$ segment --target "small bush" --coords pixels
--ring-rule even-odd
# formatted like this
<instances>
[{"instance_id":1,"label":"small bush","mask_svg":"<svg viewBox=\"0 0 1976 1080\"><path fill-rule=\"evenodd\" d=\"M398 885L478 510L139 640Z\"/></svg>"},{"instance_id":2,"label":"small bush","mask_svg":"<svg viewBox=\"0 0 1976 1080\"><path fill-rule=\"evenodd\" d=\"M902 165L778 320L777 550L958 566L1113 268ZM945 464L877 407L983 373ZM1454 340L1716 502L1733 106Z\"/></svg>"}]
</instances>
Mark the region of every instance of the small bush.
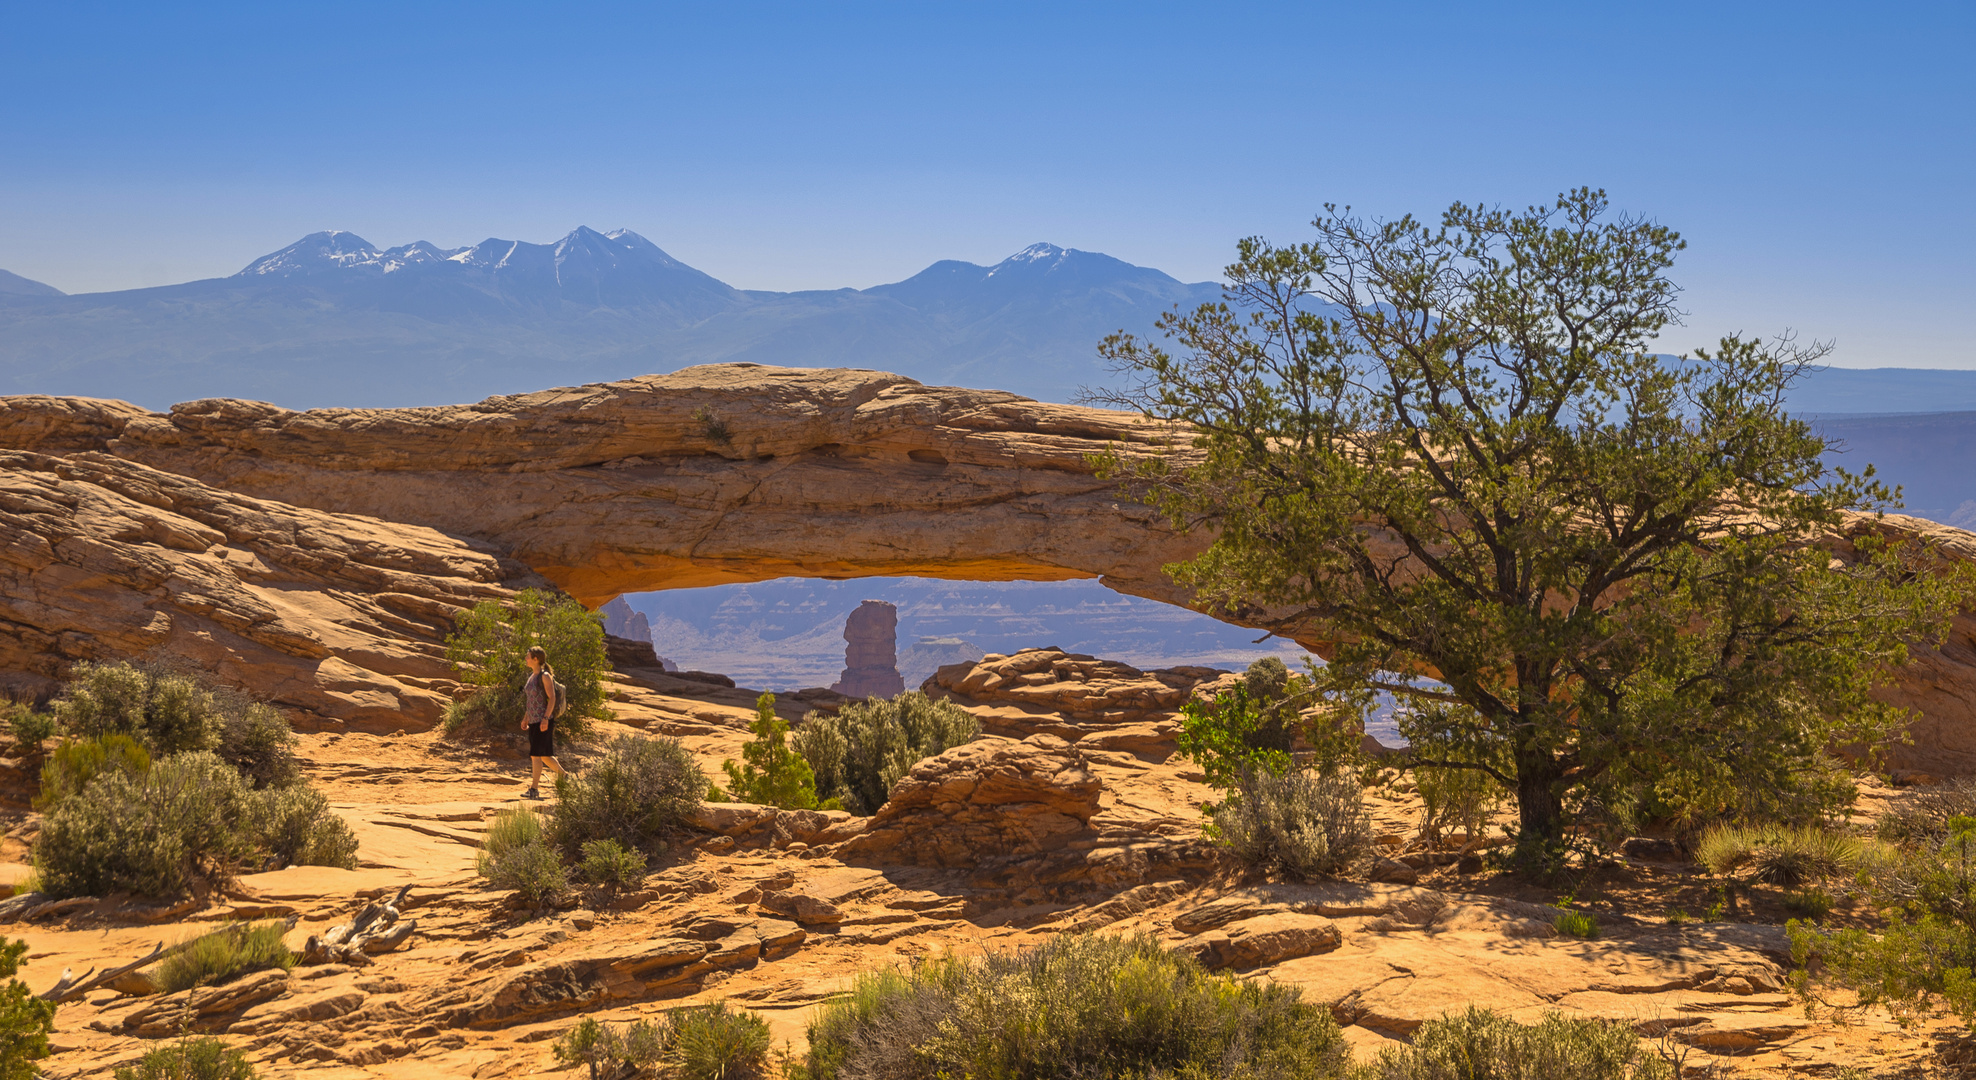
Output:
<instances>
[{"instance_id":1,"label":"small bush","mask_svg":"<svg viewBox=\"0 0 1976 1080\"><path fill-rule=\"evenodd\" d=\"M1666 924L1672 926L1683 926L1694 922L1696 918L1678 907L1668 909L1664 916Z\"/></svg>"},{"instance_id":2,"label":"small bush","mask_svg":"<svg viewBox=\"0 0 1976 1080\"><path fill-rule=\"evenodd\" d=\"M221 1039L214 1037L186 1037L177 1042L149 1050L136 1065L117 1068L114 1080L255 1080L256 1072L243 1051L230 1047Z\"/></svg>"},{"instance_id":3,"label":"small bush","mask_svg":"<svg viewBox=\"0 0 1976 1080\"><path fill-rule=\"evenodd\" d=\"M18 702L0 704L9 733L18 749L25 754L37 752L45 741L54 736L58 725L53 715L36 711L29 704Z\"/></svg>"},{"instance_id":4,"label":"small bush","mask_svg":"<svg viewBox=\"0 0 1976 1080\"><path fill-rule=\"evenodd\" d=\"M269 788L249 795L247 827L257 846L282 865L313 865L355 869L358 841L348 823L330 807L327 798L311 786L299 785Z\"/></svg>"},{"instance_id":5,"label":"small bush","mask_svg":"<svg viewBox=\"0 0 1976 1080\"><path fill-rule=\"evenodd\" d=\"M123 734L138 740L155 756L214 749L219 745L223 720L215 696L190 674L142 669L125 662L102 664L85 662L76 664L64 693L52 703L53 712L66 730L83 737Z\"/></svg>"},{"instance_id":6,"label":"small bush","mask_svg":"<svg viewBox=\"0 0 1976 1080\"><path fill-rule=\"evenodd\" d=\"M1202 768L1208 786L1225 791L1240 783L1244 773L1265 772L1281 775L1290 771L1293 764L1287 743L1279 748L1274 730L1280 725L1268 703L1255 700L1246 681L1218 694L1211 700L1191 699L1181 706L1181 729L1175 738L1179 753Z\"/></svg>"},{"instance_id":7,"label":"small bush","mask_svg":"<svg viewBox=\"0 0 1976 1080\"><path fill-rule=\"evenodd\" d=\"M1798 915L1813 919L1821 919L1829 913L1834 904L1834 899L1831 894L1821 889L1814 888L1792 891L1784 896L1782 902L1786 909Z\"/></svg>"},{"instance_id":8,"label":"small bush","mask_svg":"<svg viewBox=\"0 0 1976 1080\"><path fill-rule=\"evenodd\" d=\"M56 1004L37 998L15 974L25 963L24 956L28 947L26 941L10 941L0 936L0 977L9 980L0 991L0 1080L28 1080L39 1073L33 1062L48 1057L52 1052L48 1038L52 1028Z\"/></svg>"},{"instance_id":9,"label":"small bush","mask_svg":"<svg viewBox=\"0 0 1976 1080\"><path fill-rule=\"evenodd\" d=\"M1448 829L1459 826L1470 838L1481 836L1510 793L1508 788L1487 771L1458 764L1442 765L1411 764L1409 769L1423 804L1419 836L1428 843L1438 843ZM1515 772L1506 744L1487 736L1488 726L1476 713L1443 702L1411 704L1396 715L1400 733L1408 745L1406 760L1486 765L1505 775Z\"/></svg>"},{"instance_id":10,"label":"small bush","mask_svg":"<svg viewBox=\"0 0 1976 1080\"><path fill-rule=\"evenodd\" d=\"M526 903L537 907L548 904L566 892L569 884L562 863L548 843L539 818L530 810L520 809L498 813L490 823L477 864L478 871L494 888L514 891Z\"/></svg>"},{"instance_id":11,"label":"small bush","mask_svg":"<svg viewBox=\"0 0 1976 1080\"><path fill-rule=\"evenodd\" d=\"M44 892L60 897L127 891L144 896L172 895L188 889L195 880L226 881L255 849L249 828L249 792L237 771L209 751L174 755L154 763L141 777L113 770L98 776L82 790L63 799L46 818L35 847L35 864Z\"/></svg>"},{"instance_id":12,"label":"small bush","mask_svg":"<svg viewBox=\"0 0 1976 1080\"><path fill-rule=\"evenodd\" d=\"M888 700L876 698L843 707L834 717L811 712L791 741L813 772L816 790L821 798L836 800L844 809L860 816L869 816L885 803L893 786L918 762L978 737L979 723L969 712L950 702L932 700L920 691L907 691Z\"/></svg>"},{"instance_id":13,"label":"small bush","mask_svg":"<svg viewBox=\"0 0 1976 1080\"><path fill-rule=\"evenodd\" d=\"M294 753L296 738L289 721L273 708L263 703L245 700L231 701L216 693L222 707L222 722L217 752L222 759L234 766L254 788L263 789L291 786L301 781L301 771Z\"/></svg>"},{"instance_id":14,"label":"small bush","mask_svg":"<svg viewBox=\"0 0 1976 1080\"><path fill-rule=\"evenodd\" d=\"M1697 861L1717 874L1745 873L1755 880L1791 888L1842 873L1862 859L1863 850L1858 839L1815 826L1750 825L1717 824L1703 831L1695 850Z\"/></svg>"},{"instance_id":15,"label":"small bush","mask_svg":"<svg viewBox=\"0 0 1976 1080\"><path fill-rule=\"evenodd\" d=\"M1896 843L1939 844L1949 837L1949 821L1958 816L1976 817L1976 775L1952 779L1934 787L1918 790L1895 801L1877 824L1878 835L1884 840Z\"/></svg>"},{"instance_id":16,"label":"small bush","mask_svg":"<svg viewBox=\"0 0 1976 1080\"><path fill-rule=\"evenodd\" d=\"M1561 936L1587 940L1595 939L1599 932L1596 918L1588 913L1572 910L1560 910L1553 922L1553 926Z\"/></svg>"},{"instance_id":17,"label":"small bush","mask_svg":"<svg viewBox=\"0 0 1976 1080\"><path fill-rule=\"evenodd\" d=\"M523 687L529 672L523 659L528 646L544 646L556 678L568 691L568 710L555 721L559 737L582 741L590 735L589 719L608 720L612 715L604 705L603 674L611 669L604 646L602 618L566 595L531 589L521 591L508 604L484 600L459 617L456 632L448 638L446 656L475 693L446 716L448 733L474 727L490 735L516 740L523 737L520 726L525 710Z\"/></svg>"},{"instance_id":18,"label":"small bush","mask_svg":"<svg viewBox=\"0 0 1976 1080\"><path fill-rule=\"evenodd\" d=\"M1354 778L1345 775L1315 776L1296 771L1275 774L1263 768L1243 772L1228 800L1211 814L1210 837L1244 863L1308 880L1333 875L1365 857L1372 844L1370 823L1364 808L1362 790Z\"/></svg>"},{"instance_id":19,"label":"small bush","mask_svg":"<svg viewBox=\"0 0 1976 1080\"><path fill-rule=\"evenodd\" d=\"M98 776L111 771L119 772L130 778L140 778L150 769L151 758L142 745L126 735L113 734L71 740L56 748L42 767L38 794L33 804L39 810L50 812L70 797L82 791Z\"/></svg>"},{"instance_id":20,"label":"small bush","mask_svg":"<svg viewBox=\"0 0 1976 1080\"><path fill-rule=\"evenodd\" d=\"M664 838L680 829L706 793L709 783L687 750L674 738L652 739L627 735L618 737L602 753L588 763L581 777L562 775L555 780L559 805L547 840L569 860L581 859L583 844L593 840L613 839L629 850L652 852L662 848Z\"/></svg>"},{"instance_id":21,"label":"small bush","mask_svg":"<svg viewBox=\"0 0 1976 1080\"><path fill-rule=\"evenodd\" d=\"M290 969L294 964L294 956L283 942L286 929L279 921L255 924L235 923L182 943L171 950L159 964L154 980L161 991L169 993L205 985L223 983L243 974L271 968Z\"/></svg>"},{"instance_id":22,"label":"small bush","mask_svg":"<svg viewBox=\"0 0 1976 1080\"><path fill-rule=\"evenodd\" d=\"M907 969L858 975L850 992L823 1005L809 1025L809 1053L793 1075L808 1080L921 1080L957 1076L1039 1080L1056 1077L1329 1078L1343 1075L1350 1057L1330 1010L1303 1001L1295 986L1210 974L1190 958L1167 951L1150 937L1066 935L1031 948L973 958L942 956Z\"/></svg>"},{"instance_id":23,"label":"small bush","mask_svg":"<svg viewBox=\"0 0 1976 1080\"><path fill-rule=\"evenodd\" d=\"M730 759L722 765L729 779L728 791L735 800L787 809L841 809L836 799L819 802L813 770L803 757L787 745L788 724L774 713L774 694L765 692L757 700L757 719L749 725L754 737L741 749L745 764L738 765Z\"/></svg>"},{"instance_id":24,"label":"small bush","mask_svg":"<svg viewBox=\"0 0 1976 1080\"><path fill-rule=\"evenodd\" d=\"M587 883L611 889L634 887L643 881L648 859L642 853L628 849L615 840L607 839L587 842L582 846L583 858L578 871Z\"/></svg>"},{"instance_id":25,"label":"small bush","mask_svg":"<svg viewBox=\"0 0 1976 1080\"><path fill-rule=\"evenodd\" d=\"M1627 1024L1571 1018L1552 1012L1536 1025L1522 1025L1489 1010L1472 1007L1465 1013L1428 1021L1415 1032L1411 1045L1383 1050L1372 1063L1359 1069L1360 1080L1593 1080L1674 1080L1674 1070L1664 1059L1645 1048Z\"/></svg>"}]
</instances>

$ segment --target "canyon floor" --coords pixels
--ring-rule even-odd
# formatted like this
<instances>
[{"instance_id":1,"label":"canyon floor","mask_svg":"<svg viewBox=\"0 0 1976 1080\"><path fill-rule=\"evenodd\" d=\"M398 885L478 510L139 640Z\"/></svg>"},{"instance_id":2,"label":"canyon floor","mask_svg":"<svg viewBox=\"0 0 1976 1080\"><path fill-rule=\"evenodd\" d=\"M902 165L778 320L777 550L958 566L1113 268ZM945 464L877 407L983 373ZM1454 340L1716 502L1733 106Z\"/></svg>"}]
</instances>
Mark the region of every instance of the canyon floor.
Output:
<instances>
[{"instance_id":1,"label":"canyon floor","mask_svg":"<svg viewBox=\"0 0 1976 1080\"><path fill-rule=\"evenodd\" d=\"M1668 925L1670 907L1703 916L1720 894L1689 865L1632 858L1588 876L1575 897L1601 924L1593 941L1554 936L1550 893L1413 844L1419 806L1404 792L1371 792L1373 821L1389 852L1424 865L1416 884L1261 882L1199 860L1199 804L1211 794L1163 739L1157 709L1124 724L1093 720L1076 696L1131 683L1129 669L1090 670L1086 679L1033 680L1029 701L960 698L1016 753L1074 754L1101 784L1086 832L1066 844L1083 859L1004 860L1000 870L901 864L866 846L826 843L748 808L717 808L709 826L656 861L643 889L558 910L520 911L474 876L477 843L493 813L524 804L528 761L503 748L426 733L301 735L305 769L362 838L357 870L299 867L247 876L223 894L166 905L103 900L0 928L29 942L28 985L41 992L65 971L115 966L231 919L293 919L291 947L401 888L416 931L405 945L357 967L334 963L249 975L217 987L142 997L102 988L59 1008L49 1077L103 1076L181 1031L218 1033L249 1052L264 1077L511 1077L555 1072L551 1043L582 1014L614 1022L723 998L764 1015L779 1046L800 1053L813 1009L860 972L939 952L1011 949L1071 930L1147 932L1253 977L1292 983L1333 1010L1358 1053L1373 1054L1442 1012L1477 1003L1532 1020L1550 1009L1627 1021L1692 1075L1837 1076L1847 1067L1878 1075L1942 1075L1962 1055L1952 1027L1936 1021L1904 1032L1879 1013L1810 1020L1785 986L1789 963L1776 896L1741 897L1714 920ZM747 738L749 692L646 675L615 684L616 722L602 728L679 736L713 777ZM5 873L25 876L30 771L11 761ZM1899 794L1864 779L1863 816ZM579 770L598 744L565 754Z\"/></svg>"}]
</instances>

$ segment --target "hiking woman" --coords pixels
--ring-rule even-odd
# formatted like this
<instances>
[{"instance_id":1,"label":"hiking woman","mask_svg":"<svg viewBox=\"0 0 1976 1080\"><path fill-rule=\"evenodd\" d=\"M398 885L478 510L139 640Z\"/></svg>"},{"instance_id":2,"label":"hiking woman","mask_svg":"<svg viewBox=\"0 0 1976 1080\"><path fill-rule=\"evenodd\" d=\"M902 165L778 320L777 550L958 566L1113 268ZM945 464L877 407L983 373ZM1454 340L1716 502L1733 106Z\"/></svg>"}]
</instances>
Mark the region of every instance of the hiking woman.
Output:
<instances>
[{"instance_id":1,"label":"hiking woman","mask_svg":"<svg viewBox=\"0 0 1976 1080\"><path fill-rule=\"evenodd\" d=\"M556 759L554 744L555 682L553 669L549 666L545 649L538 645L529 647L524 660L531 672L524 685L525 716L522 725L528 734L531 763L531 782L524 798L539 798L539 780L544 764L558 775L568 775Z\"/></svg>"}]
</instances>

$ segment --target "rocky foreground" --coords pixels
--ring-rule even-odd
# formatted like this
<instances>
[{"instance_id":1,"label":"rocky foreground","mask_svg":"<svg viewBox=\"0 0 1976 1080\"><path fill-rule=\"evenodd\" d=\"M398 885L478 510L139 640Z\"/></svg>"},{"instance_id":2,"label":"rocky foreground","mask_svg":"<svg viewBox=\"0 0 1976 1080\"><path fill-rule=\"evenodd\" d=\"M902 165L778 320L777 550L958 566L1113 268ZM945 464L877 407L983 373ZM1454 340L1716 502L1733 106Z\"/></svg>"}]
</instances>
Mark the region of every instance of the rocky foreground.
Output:
<instances>
[{"instance_id":1,"label":"rocky foreground","mask_svg":"<svg viewBox=\"0 0 1976 1080\"><path fill-rule=\"evenodd\" d=\"M102 987L60 1007L51 1077L100 1076L181 1030L219 1033L250 1051L267 1077L532 1077L554 1069L549 1044L581 1014L620 1020L721 997L763 1013L778 1039L800 1050L809 1011L858 972L943 950L1005 949L1073 930L1148 932L1217 966L1295 984L1331 1009L1361 1053L1399 1039L1441 1012L1479 1002L1529 1020L1551 1009L1623 1020L1693 1065L1726 1064L1747 1075L1828 1075L1836 1065L1920 1063L1930 1042L1871 1015L1846 1026L1808 1020L1786 991L1787 947L1779 925L1725 920L1670 927L1647 907L1675 896L1699 913L1705 887L1683 866L1636 859L1591 893L1602 936L1590 941L1557 937L1553 909L1527 900L1452 852L1412 844L1415 807L1403 796L1374 798L1375 825L1388 847L1387 882L1280 883L1245 879L1199 839L1198 803L1210 794L1170 746L1175 699L1222 675L1200 669L1149 672L1047 649L944 669L934 688L982 718L987 735L916 767L874 818L713 803L640 889L613 897L591 894L559 910L521 910L477 880L472 865L488 817L519 802L527 763L429 733L304 735L308 771L362 838L359 869L294 868L246 877L224 895L155 906L110 899L15 917L2 931L30 942L29 984L40 992L64 974L112 968L227 919L289 919L294 950L378 900L394 900L414 930L380 950L165 996ZM677 735L711 773L745 741L749 693L710 682L656 682L637 668L614 683L620 728ZM34 819L17 808L5 854L21 859Z\"/></svg>"}]
</instances>

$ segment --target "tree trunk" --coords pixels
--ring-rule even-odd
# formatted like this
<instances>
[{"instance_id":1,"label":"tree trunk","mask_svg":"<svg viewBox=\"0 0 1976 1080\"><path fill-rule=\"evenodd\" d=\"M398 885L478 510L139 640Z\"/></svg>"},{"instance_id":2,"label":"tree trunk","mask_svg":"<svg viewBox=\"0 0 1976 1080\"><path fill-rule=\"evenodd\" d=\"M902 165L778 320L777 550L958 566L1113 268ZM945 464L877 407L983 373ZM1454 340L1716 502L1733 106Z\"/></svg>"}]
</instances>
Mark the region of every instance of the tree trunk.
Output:
<instances>
[{"instance_id":1,"label":"tree trunk","mask_svg":"<svg viewBox=\"0 0 1976 1080\"><path fill-rule=\"evenodd\" d=\"M1520 831L1518 846L1520 851L1533 850L1535 845L1549 846L1562 836L1563 812L1560 790L1562 771L1554 756L1545 747L1517 747L1517 797Z\"/></svg>"}]
</instances>

